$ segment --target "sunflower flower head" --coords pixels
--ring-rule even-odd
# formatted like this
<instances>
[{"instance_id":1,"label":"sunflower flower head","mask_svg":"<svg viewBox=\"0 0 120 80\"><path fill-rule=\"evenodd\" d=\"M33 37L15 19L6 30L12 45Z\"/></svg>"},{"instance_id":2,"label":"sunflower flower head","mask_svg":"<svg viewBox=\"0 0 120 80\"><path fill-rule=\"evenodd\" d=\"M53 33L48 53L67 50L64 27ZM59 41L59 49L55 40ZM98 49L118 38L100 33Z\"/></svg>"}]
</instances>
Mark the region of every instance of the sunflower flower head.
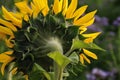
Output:
<instances>
[{"instance_id":1,"label":"sunflower flower head","mask_svg":"<svg viewBox=\"0 0 120 80\"><path fill-rule=\"evenodd\" d=\"M85 14L85 12L88 6L86 5L79 8L77 8L78 0L71 0L69 5L68 0L56 0L51 4L49 4L48 0L32 0L32 1L28 3L28 0L22 0L24 1L16 2L15 5L17 9L12 11L7 10L3 5L2 8L2 18L0 18L0 39L4 41L9 50L0 54L0 61L2 64L1 71L3 75L5 70L6 66L13 62L15 63L14 66L15 69L12 69L16 72L23 72L24 74L28 74L33 68L35 63L39 64L41 66L46 70L49 71L53 61L52 60L48 55L50 53L56 51L60 52L60 53L66 57L69 57L73 52L79 56L80 60L80 62L84 64L84 60L85 60L89 63L91 62L90 61L85 55L94 59L97 59L97 56L93 53L85 49L87 48L92 49L100 49L97 47L93 44L93 40L99 35L99 32L95 33L85 34L83 33L88 29L86 28L92 24L93 24L95 18L94 17L96 10ZM90 45L94 45L92 48Z\"/></svg>"}]
</instances>

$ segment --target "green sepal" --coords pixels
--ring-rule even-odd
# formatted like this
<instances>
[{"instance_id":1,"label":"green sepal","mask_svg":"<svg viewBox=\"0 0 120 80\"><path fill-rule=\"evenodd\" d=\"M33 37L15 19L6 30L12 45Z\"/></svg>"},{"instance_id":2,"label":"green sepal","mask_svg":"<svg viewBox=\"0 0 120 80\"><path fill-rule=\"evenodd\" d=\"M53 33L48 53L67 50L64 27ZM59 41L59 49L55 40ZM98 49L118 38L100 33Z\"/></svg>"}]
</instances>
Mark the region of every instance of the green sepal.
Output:
<instances>
[{"instance_id":1,"label":"green sepal","mask_svg":"<svg viewBox=\"0 0 120 80\"><path fill-rule=\"evenodd\" d=\"M54 76L53 72L47 72L43 67L36 63L35 62L32 70L28 75L29 75L29 80L40 80L38 79L43 80L53 80L53 74Z\"/></svg>"},{"instance_id":2,"label":"green sepal","mask_svg":"<svg viewBox=\"0 0 120 80\"><path fill-rule=\"evenodd\" d=\"M46 77L47 80L52 80L50 74L38 64L36 63L34 63L34 70L36 72L36 71L39 71L37 72L40 75L41 72ZM33 78L29 80L33 80ZM38 79L34 79L34 80L38 80ZM32 75L32 74L31 75ZM39 78L40 79L40 78Z\"/></svg>"},{"instance_id":3,"label":"green sepal","mask_svg":"<svg viewBox=\"0 0 120 80\"><path fill-rule=\"evenodd\" d=\"M103 51L105 51L105 50L96 45L97 44L91 43L86 43L83 41L77 39L73 39L71 50L80 49L82 48L95 49Z\"/></svg>"},{"instance_id":4,"label":"green sepal","mask_svg":"<svg viewBox=\"0 0 120 80\"><path fill-rule=\"evenodd\" d=\"M69 57L69 58L74 65L75 63L78 64L79 60L78 54L75 52L73 52Z\"/></svg>"},{"instance_id":5,"label":"green sepal","mask_svg":"<svg viewBox=\"0 0 120 80\"><path fill-rule=\"evenodd\" d=\"M47 55L55 61L60 67L64 69L71 61L69 58L57 51L53 52L52 52L48 54Z\"/></svg>"}]
</instances>

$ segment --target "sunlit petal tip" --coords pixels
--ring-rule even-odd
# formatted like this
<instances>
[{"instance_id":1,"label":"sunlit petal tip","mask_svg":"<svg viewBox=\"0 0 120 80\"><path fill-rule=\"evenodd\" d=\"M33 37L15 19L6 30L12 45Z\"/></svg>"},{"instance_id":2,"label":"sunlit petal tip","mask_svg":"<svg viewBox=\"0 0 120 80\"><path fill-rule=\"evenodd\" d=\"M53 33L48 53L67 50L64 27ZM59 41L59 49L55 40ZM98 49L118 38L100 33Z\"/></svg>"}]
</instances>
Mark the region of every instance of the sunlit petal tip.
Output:
<instances>
[{"instance_id":1,"label":"sunlit petal tip","mask_svg":"<svg viewBox=\"0 0 120 80\"><path fill-rule=\"evenodd\" d=\"M17 69L19 68L15 67L11 72L13 75L17 73Z\"/></svg>"},{"instance_id":2,"label":"sunlit petal tip","mask_svg":"<svg viewBox=\"0 0 120 80\"><path fill-rule=\"evenodd\" d=\"M5 54L9 55L13 54L14 51L9 51L5 52Z\"/></svg>"},{"instance_id":3,"label":"sunlit petal tip","mask_svg":"<svg viewBox=\"0 0 120 80\"><path fill-rule=\"evenodd\" d=\"M26 80L30 80L28 78L28 75L24 75Z\"/></svg>"},{"instance_id":4,"label":"sunlit petal tip","mask_svg":"<svg viewBox=\"0 0 120 80\"><path fill-rule=\"evenodd\" d=\"M15 25L20 28L21 28L22 22L22 21L16 18L15 19L15 15L14 17L4 6L2 6L2 10L4 19L9 20Z\"/></svg>"},{"instance_id":5,"label":"sunlit petal tip","mask_svg":"<svg viewBox=\"0 0 120 80\"><path fill-rule=\"evenodd\" d=\"M78 0L71 0L71 2L66 12L66 19L72 18L73 16L73 14L77 7Z\"/></svg>"},{"instance_id":6,"label":"sunlit petal tip","mask_svg":"<svg viewBox=\"0 0 120 80\"><path fill-rule=\"evenodd\" d=\"M87 8L89 6L87 5L83 5L85 6L81 6Z\"/></svg>"},{"instance_id":7,"label":"sunlit petal tip","mask_svg":"<svg viewBox=\"0 0 120 80\"><path fill-rule=\"evenodd\" d=\"M4 75L4 73L6 65L14 59L14 57L10 57L2 64L1 69L1 74Z\"/></svg>"},{"instance_id":8,"label":"sunlit petal tip","mask_svg":"<svg viewBox=\"0 0 120 80\"><path fill-rule=\"evenodd\" d=\"M79 55L80 59L80 61L83 65L84 64L84 60L82 54Z\"/></svg>"},{"instance_id":9,"label":"sunlit petal tip","mask_svg":"<svg viewBox=\"0 0 120 80\"><path fill-rule=\"evenodd\" d=\"M97 55L94 53L85 49L83 49L84 53L88 56L94 59L98 59Z\"/></svg>"},{"instance_id":10,"label":"sunlit petal tip","mask_svg":"<svg viewBox=\"0 0 120 80\"><path fill-rule=\"evenodd\" d=\"M90 65L91 61L83 54L82 53L83 59L85 59Z\"/></svg>"}]
</instances>

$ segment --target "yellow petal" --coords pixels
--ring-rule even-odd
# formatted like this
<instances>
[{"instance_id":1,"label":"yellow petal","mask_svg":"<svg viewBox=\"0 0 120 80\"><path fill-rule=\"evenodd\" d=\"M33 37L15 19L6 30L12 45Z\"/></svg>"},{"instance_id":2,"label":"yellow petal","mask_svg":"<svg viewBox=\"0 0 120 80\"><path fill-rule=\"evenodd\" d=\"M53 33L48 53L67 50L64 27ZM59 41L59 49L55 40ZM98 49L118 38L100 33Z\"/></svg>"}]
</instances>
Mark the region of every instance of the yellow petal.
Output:
<instances>
[{"instance_id":1,"label":"yellow petal","mask_svg":"<svg viewBox=\"0 0 120 80\"><path fill-rule=\"evenodd\" d=\"M67 12L68 4L68 0L63 0L63 9L62 13L65 17L66 10Z\"/></svg>"},{"instance_id":2,"label":"yellow petal","mask_svg":"<svg viewBox=\"0 0 120 80\"><path fill-rule=\"evenodd\" d=\"M79 28L80 34L84 33L87 29L88 28L80 28L82 27Z\"/></svg>"},{"instance_id":3,"label":"yellow petal","mask_svg":"<svg viewBox=\"0 0 120 80\"><path fill-rule=\"evenodd\" d=\"M82 54L78 55L80 56L80 61L83 65L84 64L84 60Z\"/></svg>"},{"instance_id":4,"label":"yellow petal","mask_svg":"<svg viewBox=\"0 0 120 80\"><path fill-rule=\"evenodd\" d=\"M9 28L14 31L17 31L17 28L11 23L2 19L0 19L0 24L1 24Z\"/></svg>"},{"instance_id":5,"label":"yellow petal","mask_svg":"<svg viewBox=\"0 0 120 80\"><path fill-rule=\"evenodd\" d=\"M3 76L4 74L4 72L6 65L14 59L14 57L8 57L10 58L6 58L8 59L3 63L1 67L1 72Z\"/></svg>"},{"instance_id":6,"label":"yellow petal","mask_svg":"<svg viewBox=\"0 0 120 80\"><path fill-rule=\"evenodd\" d=\"M49 9L48 5L48 1L47 0L43 0L43 2L45 5L44 10L43 8L42 12L45 17L48 13Z\"/></svg>"},{"instance_id":7,"label":"yellow petal","mask_svg":"<svg viewBox=\"0 0 120 80\"><path fill-rule=\"evenodd\" d=\"M102 32L98 32L94 33L84 34L81 35L87 38L85 39L84 42L89 43L93 42L93 40Z\"/></svg>"},{"instance_id":8,"label":"yellow petal","mask_svg":"<svg viewBox=\"0 0 120 80\"><path fill-rule=\"evenodd\" d=\"M30 80L28 78L28 75L24 75L26 80Z\"/></svg>"},{"instance_id":9,"label":"yellow petal","mask_svg":"<svg viewBox=\"0 0 120 80\"><path fill-rule=\"evenodd\" d=\"M78 19L86 10L88 6L86 5L84 6L83 6L78 9L74 12L73 17L75 17L74 21Z\"/></svg>"},{"instance_id":10,"label":"yellow petal","mask_svg":"<svg viewBox=\"0 0 120 80\"><path fill-rule=\"evenodd\" d=\"M60 7L61 9L60 4L59 0L54 0L53 9L54 13L57 14L60 12Z\"/></svg>"},{"instance_id":11,"label":"yellow petal","mask_svg":"<svg viewBox=\"0 0 120 80\"><path fill-rule=\"evenodd\" d=\"M3 39L5 39L6 38L6 34L0 32L0 40Z\"/></svg>"},{"instance_id":12,"label":"yellow petal","mask_svg":"<svg viewBox=\"0 0 120 80\"><path fill-rule=\"evenodd\" d=\"M74 16L72 16L77 7L78 0L72 0L66 12L66 19L72 18Z\"/></svg>"},{"instance_id":13,"label":"yellow petal","mask_svg":"<svg viewBox=\"0 0 120 80\"><path fill-rule=\"evenodd\" d=\"M10 12L10 14L14 16L16 18L20 20L24 19L23 18L23 14L18 12Z\"/></svg>"},{"instance_id":14,"label":"yellow petal","mask_svg":"<svg viewBox=\"0 0 120 80\"><path fill-rule=\"evenodd\" d=\"M83 54L80 54L83 56L83 60L84 59L89 63L91 63L89 59Z\"/></svg>"},{"instance_id":15,"label":"yellow petal","mask_svg":"<svg viewBox=\"0 0 120 80\"><path fill-rule=\"evenodd\" d=\"M34 13L35 8L36 8L33 2L30 3L30 4L33 11Z\"/></svg>"},{"instance_id":16,"label":"yellow petal","mask_svg":"<svg viewBox=\"0 0 120 80\"><path fill-rule=\"evenodd\" d=\"M27 21L29 20L29 16L28 15L24 15L24 20Z\"/></svg>"},{"instance_id":17,"label":"yellow petal","mask_svg":"<svg viewBox=\"0 0 120 80\"><path fill-rule=\"evenodd\" d=\"M21 12L21 13L26 14L32 15L32 11L28 5L27 1L23 1L21 2L15 3L15 4L17 7Z\"/></svg>"},{"instance_id":18,"label":"yellow petal","mask_svg":"<svg viewBox=\"0 0 120 80\"><path fill-rule=\"evenodd\" d=\"M91 20L84 24L83 23L81 27L83 28L88 27L94 23L95 18L92 18ZM78 25L80 26L79 23Z\"/></svg>"},{"instance_id":19,"label":"yellow petal","mask_svg":"<svg viewBox=\"0 0 120 80\"><path fill-rule=\"evenodd\" d=\"M6 52L3 53L9 55L13 54L13 51L8 51Z\"/></svg>"},{"instance_id":20,"label":"yellow petal","mask_svg":"<svg viewBox=\"0 0 120 80\"><path fill-rule=\"evenodd\" d=\"M101 32L97 32L95 33L83 34L81 35L87 38L91 38L95 39Z\"/></svg>"},{"instance_id":21,"label":"yellow petal","mask_svg":"<svg viewBox=\"0 0 120 80\"><path fill-rule=\"evenodd\" d=\"M8 58L9 58L11 57L3 53L1 53L0 56L0 62L4 63Z\"/></svg>"},{"instance_id":22,"label":"yellow petal","mask_svg":"<svg viewBox=\"0 0 120 80\"><path fill-rule=\"evenodd\" d=\"M41 10L42 10L46 7L45 4L44 0L33 0L33 3L31 3L32 8L33 12L33 18L36 18Z\"/></svg>"},{"instance_id":23,"label":"yellow petal","mask_svg":"<svg viewBox=\"0 0 120 80\"><path fill-rule=\"evenodd\" d=\"M13 45L15 44L11 43L11 39L13 39L12 35L9 39L5 39L6 44L9 48L13 48L15 46Z\"/></svg>"},{"instance_id":24,"label":"yellow petal","mask_svg":"<svg viewBox=\"0 0 120 80\"><path fill-rule=\"evenodd\" d=\"M40 8L43 8L40 4L42 0L33 0L33 2L34 6L40 10L42 9Z\"/></svg>"},{"instance_id":25,"label":"yellow petal","mask_svg":"<svg viewBox=\"0 0 120 80\"><path fill-rule=\"evenodd\" d=\"M41 11L38 9L37 8L31 1L31 4L33 12L33 18L35 18L39 15L37 14Z\"/></svg>"},{"instance_id":26,"label":"yellow petal","mask_svg":"<svg viewBox=\"0 0 120 80\"><path fill-rule=\"evenodd\" d=\"M14 75L17 73L17 69L19 68L16 67L10 72Z\"/></svg>"},{"instance_id":27,"label":"yellow petal","mask_svg":"<svg viewBox=\"0 0 120 80\"><path fill-rule=\"evenodd\" d=\"M98 59L95 53L89 51L85 49L83 49L83 52L88 56L94 59Z\"/></svg>"},{"instance_id":28,"label":"yellow petal","mask_svg":"<svg viewBox=\"0 0 120 80\"><path fill-rule=\"evenodd\" d=\"M88 38L83 41L86 43L92 43L93 41L93 39L92 38Z\"/></svg>"},{"instance_id":29,"label":"yellow petal","mask_svg":"<svg viewBox=\"0 0 120 80\"><path fill-rule=\"evenodd\" d=\"M16 18L11 14L10 15L10 11L9 13L2 5L2 11L4 15L2 16L7 20L12 21L12 23L20 28L21 28L22 22L23 21L19 20Z\"/></svg>"},{"instance_id":30,"label":"yellow petal","mask_svg":"<svg viewBox=\"0 0 120 80\"><path fill-rule=\"evenodd\" d=\"M0 62L2 62L3 63L1 67L1 72L3 76L4 74L4 69L6 65L14 59L14 57L10 57L9 55L10 55L14 52L12 51L6 51L8 52L1 53L0 56Z\"/></svg>"},{"instance_id":31,"label":"yellow petal","mask_svg":"<svg viewBox=\"0 0 120 80\"><path fill-rule=\"evenodd\" d=\"M89 13L77 20L75 20L74 24L77 25L82 25L90 21L94 16L97 11L96 9L95 11L93 11Z\"/></svg>"},{"instance_id":32,"label":"yellow petal","mask_svg":"<svg viewBox=\"0 0 120 80\"><path fill-rule=\"evenodd\" d=\"M12 31L8 28L6 27L0 26L0 32L5 34L13 36L14 35Z\"/></svg>"}]
</instances>

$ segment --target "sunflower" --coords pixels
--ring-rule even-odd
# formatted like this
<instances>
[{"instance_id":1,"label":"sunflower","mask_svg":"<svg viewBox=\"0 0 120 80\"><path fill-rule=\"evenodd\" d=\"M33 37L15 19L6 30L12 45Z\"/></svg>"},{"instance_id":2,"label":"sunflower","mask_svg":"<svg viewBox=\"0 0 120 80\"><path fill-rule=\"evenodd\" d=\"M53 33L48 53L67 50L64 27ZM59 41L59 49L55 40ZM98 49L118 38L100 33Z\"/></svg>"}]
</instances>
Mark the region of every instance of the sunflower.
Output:
<instances>
[{"instance_id":1,"label":"sunflower","mask_svg":"<svg viewBox=\"0 0 120 80\"><path fill-rule=\"evenodd\" d=\"M56 50L62 53L62 54L66 54L71 48L73 40L76 39L83 40L84 43L88 43L93 42L93 39L95 39L99 33L87 34L82 34L88 29L86 28L92 24L93 24L94 20L95 20L94 16L96 12L96 10L85 14L85 12L88 6L86 5L79 8L77 8L78 0L71 0L70 4L67 0L54 0L53 5L49 4L48 0L33 0L29 3L28 0L24 0L22 1L14 3L16 7L17 8L12 11L8 11L3 5L2 8L2 18L0 18L0 39L2 39L5 43L9 50L0 54L0 62L3 63L1 67L1 71L3 75L5 70L6 66L13 62L15 62L14 67L17 72L23 72L24 74L28 74L32 69L34 65L34 63L37 63L43 67L47 70L49 70L49 68L52 64L52 62L50 58L46 55L50 52L56 51ZM84 58L89 64L90 62L89 60L84 54L97 60L97 56L93 53L83 48L81 50L84 53L80 54L80 59L81 63L84 63ZM84 37L84 40L80 38L77 37L80 36L80 35ZM72 54L73 50L71 53Z\"/></svg>"}]
</instances>

